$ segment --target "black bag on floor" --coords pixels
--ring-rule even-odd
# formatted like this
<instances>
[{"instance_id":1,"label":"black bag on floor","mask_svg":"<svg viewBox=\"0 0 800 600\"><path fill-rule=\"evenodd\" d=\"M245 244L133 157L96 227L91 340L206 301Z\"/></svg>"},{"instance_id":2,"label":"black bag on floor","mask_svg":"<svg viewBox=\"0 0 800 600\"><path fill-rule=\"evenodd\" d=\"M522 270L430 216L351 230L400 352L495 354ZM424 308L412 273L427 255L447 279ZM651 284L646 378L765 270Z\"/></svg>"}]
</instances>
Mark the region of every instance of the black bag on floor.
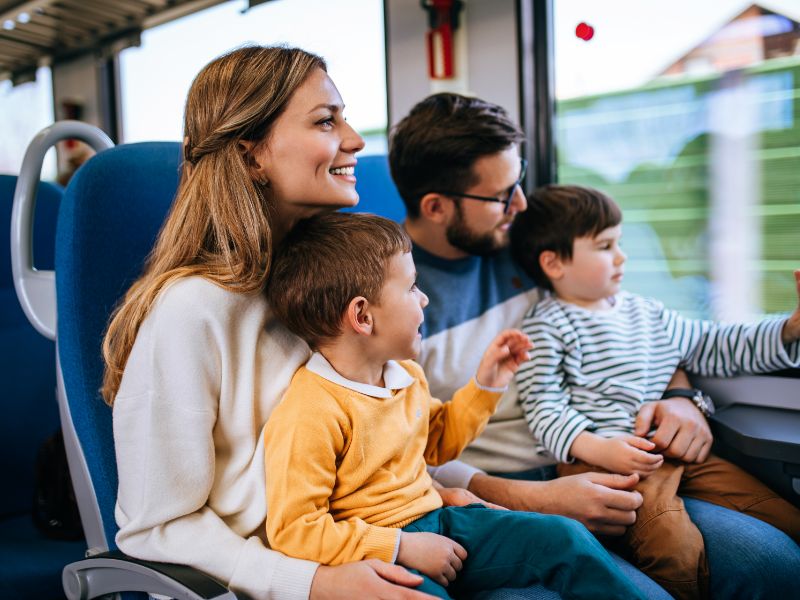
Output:
<instances>
[{"instance_id":1,"label":"black bag on floor","mask_svg":"<svg viewBox=\"0 0 800 600\"><path fill-rule=\"evenodd\" d=\"M34 524L49 538L63 540L79 540L84 538L82 526L75 496L70 477L62 432L60 428L56 433L46 439L37 453L34 487L33 512Z\"/></svg>"}]
</instances>

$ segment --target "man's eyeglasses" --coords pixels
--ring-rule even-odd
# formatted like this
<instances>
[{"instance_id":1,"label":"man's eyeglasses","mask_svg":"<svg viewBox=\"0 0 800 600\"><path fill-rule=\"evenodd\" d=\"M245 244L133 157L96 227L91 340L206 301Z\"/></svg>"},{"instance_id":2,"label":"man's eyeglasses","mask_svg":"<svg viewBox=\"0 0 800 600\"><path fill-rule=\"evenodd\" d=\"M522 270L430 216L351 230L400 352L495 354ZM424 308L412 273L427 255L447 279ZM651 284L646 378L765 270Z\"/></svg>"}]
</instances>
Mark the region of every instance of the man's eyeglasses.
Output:
<instances>
[{"instance_id":1,"label":"man's eyeglasses","mask_svg":"<svg viewBox=\"0 0 800 600\"><path fill-rule=\"evenodd\" d=\"M526 175L528 162L525 158L521 158L520 161L521 168L519 177L515 183L504 193L503 197L484 196L466 193L446 192L435 192L442 195L482 201L500 203L504 205L504 212L507 213L517 187L521 185Z\"/></svg>"}]
</instances>

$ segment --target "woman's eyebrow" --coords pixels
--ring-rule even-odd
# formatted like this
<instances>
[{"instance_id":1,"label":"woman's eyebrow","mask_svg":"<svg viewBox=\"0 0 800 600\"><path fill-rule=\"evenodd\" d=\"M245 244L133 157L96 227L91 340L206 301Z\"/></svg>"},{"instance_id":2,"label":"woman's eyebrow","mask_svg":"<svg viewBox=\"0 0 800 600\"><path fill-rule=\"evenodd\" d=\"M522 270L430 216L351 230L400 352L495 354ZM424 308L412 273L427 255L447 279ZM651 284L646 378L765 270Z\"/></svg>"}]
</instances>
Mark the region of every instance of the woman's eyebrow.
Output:
<instances>
[{"instance_id":1,"label":"woman's eyebrow","mask_svg":"<svg viewBox=\"0 0 800 600\"><path fill-rule=\"evenodd\" d=\"M344 110L344 104L329 104L323 103L313 107L309 112L313 112L320 109L326 109L332 112L336 113Z\"/></svg>"}]
</instances>

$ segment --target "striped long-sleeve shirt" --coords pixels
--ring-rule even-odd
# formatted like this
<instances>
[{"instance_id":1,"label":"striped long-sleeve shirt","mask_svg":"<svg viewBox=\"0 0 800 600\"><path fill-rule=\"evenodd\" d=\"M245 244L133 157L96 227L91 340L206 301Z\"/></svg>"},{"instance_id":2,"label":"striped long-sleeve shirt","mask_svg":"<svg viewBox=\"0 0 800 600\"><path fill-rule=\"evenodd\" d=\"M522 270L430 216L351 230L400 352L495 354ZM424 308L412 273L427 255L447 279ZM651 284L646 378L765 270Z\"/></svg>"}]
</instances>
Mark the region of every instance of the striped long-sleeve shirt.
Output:
<instances>
[{"instance_id":1,"label":"striped long-sleeve shirt","mask_svg":"<svg viewBox=\"0 0 800 600\"><path fill-rule=\"evenodd\" d=\"M782 344L781 333L785 318L770 318L755 324L726 324L684 318L656 301L622 291L609 311L593 312L548 296L532 307L523 320L523 329L534 344L530 360L521 367L516 375L520 401L530 430L539 443L536 451L550 453L563 463L570 460L569 450L576 437L585 430L607 437L633 432L636 416L643 403L660 399L677 367L702 375L726 377L741 373L758 373L798 366L800 362L800 342L787 347Z\"/></svg>"}]
</instances>

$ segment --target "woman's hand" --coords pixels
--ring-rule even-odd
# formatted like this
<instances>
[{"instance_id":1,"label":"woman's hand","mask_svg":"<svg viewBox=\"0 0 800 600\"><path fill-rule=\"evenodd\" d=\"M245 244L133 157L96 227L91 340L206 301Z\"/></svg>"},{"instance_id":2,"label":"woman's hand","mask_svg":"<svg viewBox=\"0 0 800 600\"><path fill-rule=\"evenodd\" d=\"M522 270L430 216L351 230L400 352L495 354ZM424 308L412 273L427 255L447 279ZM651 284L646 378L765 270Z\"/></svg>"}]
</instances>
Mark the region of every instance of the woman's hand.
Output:
<instances>
[{"instance_id":1,"label":"woman's hand","mask_svg":"<svg viewBox=\"0 0 800 600\"><path fill-rule=\"evenodd\" d=\"M492 388L502 388L508 385L521 364L529 359L528 350L533 346L526 334L516 329L509 329L501 332L490 344L485 352L477 370L476 379L479 385Z\"/></svg>"},{"instance_id":2,"label":"woman's hand","mask_svg":"<svg viewBox=\"0 0 800 600\"><path fill-rule=\"evenodd\" d=\"M500 505L485 501L467 489L461 488L445 488L434 482L434 487L442 499L444 506L466 506L472 504L481 504L488 508L500 510L509 510Z\"/></svg>"},{"instance_id":3,"label":"woman's hand","mask_svg":"<svg viewBox=\"0 0 800 600\"><path fill-rule=\"evenodd\" d=\"M431 600L433 597L421 592L410 589L421 584L423 579L400 566L387 563L376 559L370 559L336 566L319 566L312 582L309 600L349 600L353 598L361 598L367 600Z\"/></svg>"},{"instance_id":4,"label":"woman's hand","mask_svg":"<svg viewBox=\"0 0 800 600\"><path fill-rule=\"evenodd\" d=\"M422 572L441 585L446 586L455 579L458 571L460 571L467 556L466 550L458 543L444 536L427 532L405 532L401 532L400 543L397 559L397 563Z\"/></svg>"}]
</instances>

